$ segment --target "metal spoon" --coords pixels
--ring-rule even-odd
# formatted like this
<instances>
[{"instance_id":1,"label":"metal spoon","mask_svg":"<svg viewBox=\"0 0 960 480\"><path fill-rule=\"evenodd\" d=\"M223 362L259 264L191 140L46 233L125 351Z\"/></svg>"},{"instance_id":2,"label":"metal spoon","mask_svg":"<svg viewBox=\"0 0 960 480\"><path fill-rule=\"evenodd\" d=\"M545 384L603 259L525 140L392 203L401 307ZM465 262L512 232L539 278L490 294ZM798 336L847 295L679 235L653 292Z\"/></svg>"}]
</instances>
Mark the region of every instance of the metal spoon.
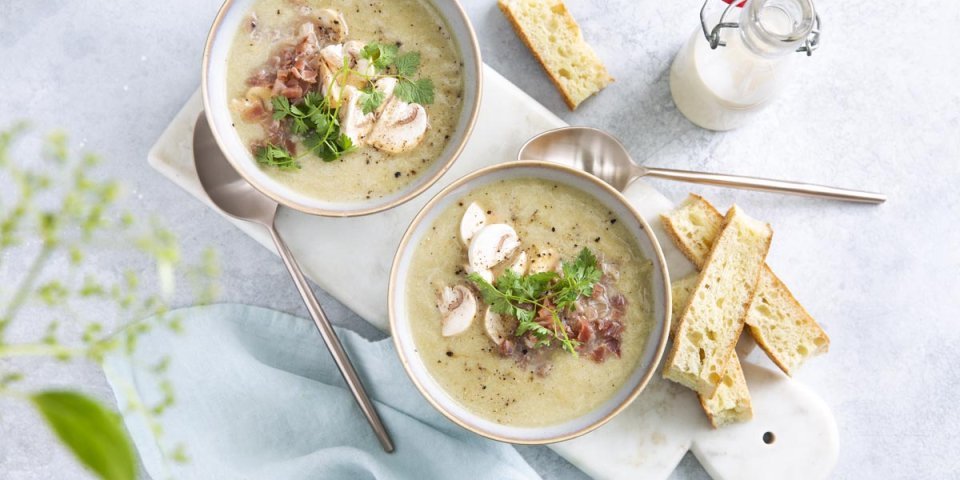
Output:
<instances>
[{"instance_id":1,"label":"metal spoon","mask_svg":"<svg viewBox=\"0 0 960 480\"><path fill-rule=\"evenodd\" d=\"M349 388L374 431L384 450L388 453L394 451L394 445L329 321L321 308L288 247L279 235L274 223L278 204L255 189L240 176L224 156L215 141L205 116L201 114L196 123L193 140L195 166L203 188L215 205L224 212L236 218L260 224L268 230L284 263L289 271L322 338Z\"/></svg>"},{"instance_id":2,"label":"metal spoon","mask_svg":"<svg viewBox=\"0 0 960 480\"><path fill-rule=\"evenodd\" d=\"M548 160L577 168L592 174L621 191L636 178L647 176L694 183L832 199L854 202L877 204L886 202L886 195L811 184L771 179L667 169L641 166L636 164L620 141L603 131L586 127L565 127L542 133L532 138L520 150L517 160Z\"/></svg>"}]
</instances>

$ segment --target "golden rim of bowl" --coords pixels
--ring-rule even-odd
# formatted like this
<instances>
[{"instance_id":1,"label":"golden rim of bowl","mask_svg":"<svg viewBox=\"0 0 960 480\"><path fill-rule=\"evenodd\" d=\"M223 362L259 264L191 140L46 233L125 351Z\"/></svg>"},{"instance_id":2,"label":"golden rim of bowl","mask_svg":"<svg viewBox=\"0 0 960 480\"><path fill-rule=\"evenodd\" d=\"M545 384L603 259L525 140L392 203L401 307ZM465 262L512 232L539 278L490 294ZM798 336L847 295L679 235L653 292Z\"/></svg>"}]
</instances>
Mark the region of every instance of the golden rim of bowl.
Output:
<instances>
[{"instance_id":1,"label":"golden rim of bowl","mask_svg":"<svg viewBox=\"0 0 960 480\"><path fill-rule=\"evenodd\" d=\"M210 106L207 82L210 59L210 51L213 40L220 29L224 16L236 0L225 0L220 8L208 33L203 52L201 76L201 88L204 111L208 118L212 133L223 154L244 180L256 189L279 204L307 214L331 217L350 217L367 215L387 210L402 204L418 196L431 186L444 175L459 157L471 136L479 111L482 96L483 74L482 76L483 65L479 46L475 31L459 0L446 0L453 3L467 28L467 39L456 37L457 43L462 44L461 40L467 40L466 45L460 45L461 49L468 48L472 51L477 61L473 66L477 80L475 90L476 100L463 131L463 138L445 163L428 179L405 195L387 204L355 210L333 210L308 206L284 198L247 175L244 169L238 167L239 161L233 158L227 151L215 124L210 117ZM435 0L427 0L432 4Z\"/></svg>"},{"instance_id":2,"label":"golden rim of bowl","mask_svg":"<svg viewBox=\"0 0 960 480\"><path fill-rule=\"evenodd\" d=\"M390 330L395 348L405 371L423 397L436 409L454 423L476 434L498 441L515 444L536 445L555 443L575 438L590 432L603 425L628 407L645 388L658 369L664 353L670 330L672 303L669 276L666 261L659 242L648 223L620 192L592 175L582 171L551 162L523 160L503 163L479 169L458 179L438 192L415 216L402 238L392 263L388 289L388 313ZM395 310L395 287L398 281L397 272L402 253L407 249L412 235L427 214L434 209L437 204L454 190L478 178L497 171L522 167L534 167L562 171L578 177L603 189L620 201L640 224L654 250L655 260L659 265L662 276L661 280L663 289L664 315L660 320L663 327L657 344L654 358L645 374L627 397L605 416L586 426L570 433L536 440L518 439L503 436L480 430L468 424L444 408L431 396L413 373L403 352L396 329Z\"/></svg>"}]
</instances>

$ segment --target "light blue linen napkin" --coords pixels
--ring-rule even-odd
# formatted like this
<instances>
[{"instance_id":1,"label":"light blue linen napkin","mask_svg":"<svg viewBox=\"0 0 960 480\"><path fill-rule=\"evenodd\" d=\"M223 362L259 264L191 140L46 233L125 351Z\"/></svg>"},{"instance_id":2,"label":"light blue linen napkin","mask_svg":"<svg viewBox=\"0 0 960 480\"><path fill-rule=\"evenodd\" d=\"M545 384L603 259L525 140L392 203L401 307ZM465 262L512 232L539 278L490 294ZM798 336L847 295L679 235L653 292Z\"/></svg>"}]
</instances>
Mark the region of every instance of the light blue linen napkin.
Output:
<instances>
[{"instance_id":1,"label":"light blue linen napkin","mask_svg":"<svg viewBox=\"0 0 960 480\"><path fill-rule=\"evenodd\" d=\"M423 399L402 369L390 339L372 343L347 330L337 331L396 444L396 453L384 453L345 385L311 321L266 309L242 305L224 304L183 309L173 312L181 317L185 332L178 335L166 329L154 329L140 339L135 355L111 354L103 365L147 472L155 479L213 479L519 479L540 478L511 446L481 438L446 420ZM130 391L136 391L149 406L163 399L163 392L152 367L166 355L170 358L166 371L177 401L160 417L163 433L159 446L148 422L129 405ZM171 446L183 442L189 461L183 465L167 458Z\"/></svg>"}]
</instances>

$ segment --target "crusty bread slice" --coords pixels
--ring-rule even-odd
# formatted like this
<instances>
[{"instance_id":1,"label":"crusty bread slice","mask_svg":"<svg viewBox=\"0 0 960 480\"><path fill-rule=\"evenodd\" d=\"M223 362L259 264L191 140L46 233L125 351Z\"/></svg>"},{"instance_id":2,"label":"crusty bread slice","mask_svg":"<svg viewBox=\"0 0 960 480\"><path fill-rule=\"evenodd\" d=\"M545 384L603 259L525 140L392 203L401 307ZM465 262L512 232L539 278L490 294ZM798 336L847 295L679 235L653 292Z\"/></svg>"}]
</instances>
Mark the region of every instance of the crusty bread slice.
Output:
<instances>
[{"instance_id":1,"label":"crusty bread slice","mask_svg":"<svg viewBox=\"0 0 960 480\"><path fill-rule=\"evenodd\" d=\"M664 367L664 377L684 385L709 398L713 397L723 377L726 365L741 333L744 323L772 237L772 230L769 225L747 216L736 206L732 206L726 216L723 228L704 264L689 303L681 315L677 333Z\"/></svg>"},{"instance_id":2,"label":"crusty bread slice","mask_svg":"<svg viewBox=\"0 0 960 480\"><path fill-rule=\"evenodd\" d=\"M707 398L702 395L698 395L702 407L712 425L716 428L732 423L747 421L752 418L752 402L738 356L734 348L731 353L722 379L713 398ZM698 275L691 275L672 283L673 315L673 333L675 333L680 314L684 310L695 287L698 279Z\"/></svg>"},{"instance_id":3,"label":"crusty bread slice","mask_svg":"<svg viewBox=\"0 0 960 480\"><path fill-rule=\"evenodd\" d=\"M762 271L758 285L758 294L751 306L746 322L753 337L773 362L789 376L809 358L828 352L830 340L828 336L769 267L765 265Z\"/></svg>"},{"instance_id":4,"label":"crusty bread slice","mask_svg":"<svg viewBox=\"0 0 960 480\"><path fill-rule=\"evenodd\" d=\"M692 274L682 279L671 282L672 300L672 310L671 335L675 335L679 326L680 317L690 300L690 296L696 287L699 276L698 274Z\"/></svg>"},{"instance_id":5,"label":"crusty bread slice","mask_svg":"<svg viewBox=\"0 0 960 480\"><path fill-rule=\"evenodd\" d=\"M560 92L569 108L573 110L587 98L614 81L607 71L603 63L585 40L578 25L561 0L498 0L499 8L513 25L518 35L533 53Z\"/></svg>"},{"instance_id":6,"label":"crusty bread slice","mask_svg":"<svg viewBox=\"0 0 960 480\"><path fill-rule=\"evenodd\" d=\"M701 269L711 250L714 242L718 237L723 226L724 216L714 206L698 195L690 194L679 207L668 213L660 216L664 229L684 255L699 269Z\"/></svg>"},{"instance_id":7,"label":"crusty bread slice","mask_svg":"<svg viewBox=\"0 0 960 480\"><path fill-rule=\"evenodd\" d=\"M809 358L826 352L829 347L829 337L766 264L761 272L756 296L746 319L746 323L753 337L774 363L789 375ZM665 230L674 240L682 252L699 268L707 258L711 245L718 235L724 220L724 216L702 197L691 195L677 209L661 217Z\"/></svg>"},{"instance_id":8,"label":"crusty bread slice","mask_svg":"<svg viewBox=\"0 0 960 480\"><path fill-rule=\"evenodd\" d=\"M703 395L698 395L701 405L713 427L718 428L733 423L749 421L753 416L751 399L736 349L732 349L725 370L719 385L713 397L708 398Z\"/></svg>"}]
</instances>

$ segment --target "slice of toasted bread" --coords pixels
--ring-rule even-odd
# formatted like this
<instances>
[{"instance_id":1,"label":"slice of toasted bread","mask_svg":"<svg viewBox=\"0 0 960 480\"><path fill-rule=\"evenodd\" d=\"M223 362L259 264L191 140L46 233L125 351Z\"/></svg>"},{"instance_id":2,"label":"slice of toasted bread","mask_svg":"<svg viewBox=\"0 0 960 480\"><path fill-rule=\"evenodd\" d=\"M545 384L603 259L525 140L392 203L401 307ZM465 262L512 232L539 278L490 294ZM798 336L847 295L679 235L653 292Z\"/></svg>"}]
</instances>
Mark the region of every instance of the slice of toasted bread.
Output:
<instances>
[{"instance_id":1,"label":"slice of toasted bread","mask_svg":"<svg viewBox=\"0 0 960 480\"><path fill-rule=\"evenodd\" d=\"M745 321L752 336L776 365L789 375L809 358L826 352L829 347L829 337L766 264L761 272L756 296ZM719 234L724 218L711 204L701 197L691 194L677 209L661 217L665 229L683 252L699 269L707 258L710 247Z\"/></svg>"},{"instance_id":2,"label":"slice of toasted bread","mask_svg":"<svg viewBox=\"0 0 960 480\"><path fill-rule=\"evenodd\" d=\"M713 398L708 398L702 395L698 395L702 407L712 425L716 428L732 423L746 421L752 419L752 402L735 348L731 353L722 379ZM677 332L676 327L679 323L679 316L686 306L697 282L698 275L691 275L672 283L673 315L673 333Z\"/></svg>"},{"instance_id":3,"label":"slice of toasted bread","mask_svg":"<svg viewBox=\"0 0 960 480\"><path fill-rule=\"evenodd\" d=\"M679 326L680 317L690 300L690 296L696 287L699 276L698 274L692 274L682 279L671 282L672 300L672 310L671 335L675 335Z\"/></svg>"},{"instance_id":4,"label":"slice of toasted bread","mask_svg":"<svg viewBox=\"0 0 960 480\"><path fill-rule=\"evenodd\" d=\"M701 405L713 427L718 428L733 423L748 421L753 417L751 400L738 355L734 348L730 354L725 370L719 385L713 397L708 398L703 395L698 395Z\"/></svg>"},{"instance_id":5,"label":"slice of toasted bread","mask_svg":"<svg viewBox=\"0 0 960 480\"><path fill-rule=\"evenodd\" d=\"M498 6L511 23L520 37L541 64L563 97L565 102L571 110L576 109L581 102L614 81L607 71L603 63L585 40L578 25L561 0L498 0Z\"/></svg>"},{"instance_id":6,"label":"slice of toasted bread","mask_svg":"<svg viewBox=\"0 0 960 480\"><path fill-rule=\"evenodd\" d=\"M664 377L687 386L708 398L712 398L722 380L726 365L738 339L755 292L757 283L772 237L772 230L769 225L749 217L734 205L726 215L723 227L701 271L690 301L682 314L672 348L666 360L663 373Z\"/></svg>"}]
</instances>

